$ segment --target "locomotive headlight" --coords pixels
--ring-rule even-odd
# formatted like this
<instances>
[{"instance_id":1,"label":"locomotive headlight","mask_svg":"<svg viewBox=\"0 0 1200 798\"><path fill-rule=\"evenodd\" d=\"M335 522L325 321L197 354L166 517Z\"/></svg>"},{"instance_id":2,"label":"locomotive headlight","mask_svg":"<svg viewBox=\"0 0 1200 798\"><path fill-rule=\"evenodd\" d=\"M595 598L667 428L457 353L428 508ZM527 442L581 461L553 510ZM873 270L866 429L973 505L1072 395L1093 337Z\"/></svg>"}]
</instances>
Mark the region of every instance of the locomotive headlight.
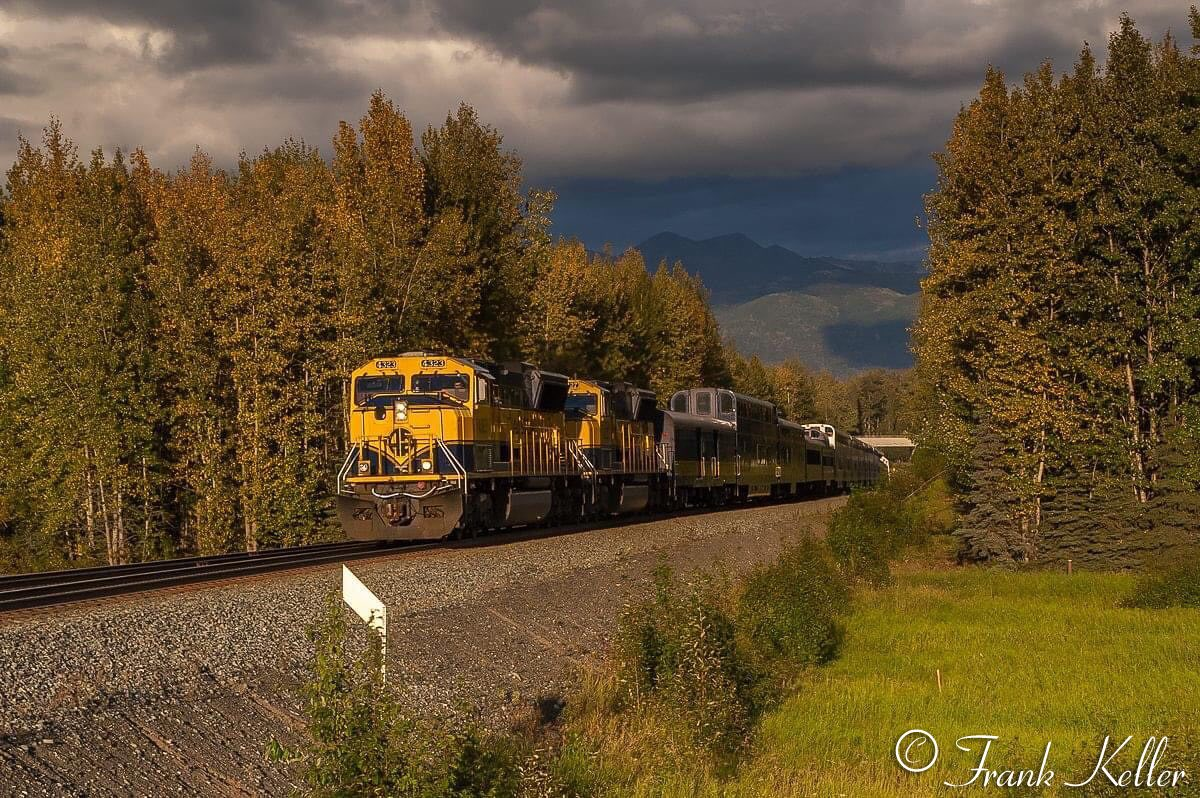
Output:
<instances>
[{"instance_id":1,"label":"locomotive headlight","mask_svg":"<svg viewBox=\"0 0 1200 798\"><path fill-rule=\"evenodd\" d=\"M433 465L431 460L420 460L420 466L421 470L427 472L432 470Z\"/></svg>"},{"instance_id":2,"label":"locomotive headlight","mask_svg":"<svg viewBox=\"0 0 1200 798\"><path fill-rule=\"evenodd\" d=\"M407 402L403 400L397 400L394 404L394 415L396 421L405 421L407 418L407 408L408 410Z\"/></svg>"}]
</instances>

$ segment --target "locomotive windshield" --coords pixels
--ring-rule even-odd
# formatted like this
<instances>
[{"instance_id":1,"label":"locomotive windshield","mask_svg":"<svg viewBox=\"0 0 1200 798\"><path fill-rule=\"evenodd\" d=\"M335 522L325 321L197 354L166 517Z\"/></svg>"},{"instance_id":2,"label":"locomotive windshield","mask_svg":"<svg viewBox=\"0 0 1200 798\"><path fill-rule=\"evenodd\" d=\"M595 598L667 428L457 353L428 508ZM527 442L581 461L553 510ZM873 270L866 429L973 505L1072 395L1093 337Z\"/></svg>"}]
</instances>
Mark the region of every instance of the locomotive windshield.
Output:
<instances>
[{"instance_id":1,"label":"locomotive windshield","mask_svg":"<svg viewBox=\"0 0 1200 798\"><path fill-rule=\"evenodd\" d=\"M373 397L379 394L390 394L403 393L404 389L405 379L404 375L391 375L387 376L369 376L359 377L355 382L355 405L363 406L369 403Z\"/></svg>"},{"instance_id":2,"label":"locomotive windshield","mask_svg":"<svg viewBox=\"0 0 1200 798\"><path fill-rule=\"evenodd\" d=\"M418 375L413 377L412 384L412 392L420 394L437 394L446 396L461 403L469 401L469 384L467 376L463 374L435 374L433 375Z\"/></svg>"},{"instance_id":3,"label":"locomotive windshield","mask_svg":"<svg viewBox=\"0 0 1200 798\"><path fill-rule=\"evenodd\" d=\"M597 414L597 398L594 394L586 393L574 393L568 395L565 402L564 409L568 415L582 415L595 417Z\"/></svg>"}]
</instances>

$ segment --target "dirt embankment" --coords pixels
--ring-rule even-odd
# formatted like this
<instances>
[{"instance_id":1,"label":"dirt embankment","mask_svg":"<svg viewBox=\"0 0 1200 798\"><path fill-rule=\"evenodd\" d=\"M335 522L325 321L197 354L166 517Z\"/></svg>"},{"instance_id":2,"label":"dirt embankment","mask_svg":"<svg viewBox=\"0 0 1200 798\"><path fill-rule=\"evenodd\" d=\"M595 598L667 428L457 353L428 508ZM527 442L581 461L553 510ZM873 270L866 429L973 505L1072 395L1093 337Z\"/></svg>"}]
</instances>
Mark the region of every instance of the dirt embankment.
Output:
<instances>
[{"instance_id":1,"label":"dirt embankment","mask_svg":"<svg viewBox=\"0 0 1200 798\"><path fill-rule=\"evenodd\" d=\"M128 599L110 606L68 609L52 615L0 620L0 795L279 795L294 786L286 769L264 763L263 746L273 737L289 743L304 732L295 689L312 653L304 631L321 613L326 595L338 586L339 568L328 567L208 589ZM478 546L407 553L351 565L355 572L389 607L389 675L418 711L443 713L477 705L493 717L566 690L578 665L604 653L622 605L648 590L650 572L664 560L683 574L719 564L735 572L774 558L789 539L805 533L823 534L829 512L844 500L828 499L659 520L569 534L500 536Z\"/></svg>"}]
</instances>

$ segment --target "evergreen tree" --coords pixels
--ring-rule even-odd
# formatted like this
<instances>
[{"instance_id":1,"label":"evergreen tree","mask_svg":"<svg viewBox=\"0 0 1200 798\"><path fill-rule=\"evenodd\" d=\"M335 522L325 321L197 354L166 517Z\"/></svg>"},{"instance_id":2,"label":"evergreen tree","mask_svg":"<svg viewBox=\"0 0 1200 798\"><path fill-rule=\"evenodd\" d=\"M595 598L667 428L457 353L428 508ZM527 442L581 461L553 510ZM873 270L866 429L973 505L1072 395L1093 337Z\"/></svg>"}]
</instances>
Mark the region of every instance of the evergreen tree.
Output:
<instances>
[{"instance_id":1,"label":"evergreen tree","mask_svg":"<svg viewBox=\"0 0 1200 798\"><path fill-rule=\"evenodd\" d=\"M1013 448L1013 442L993 423L985 423L984 428L975 432L966 501L970 509L963 519L958 532L961 541L960 558L967 560L1029 561L1037 556L1036 543L1028 534L1029 526L1018 515L1020 504L1017 491L1013 487L1014 477L1007 467Z\"/></svg>"},{"instance_id":2,"label":"evergreen tree","mask_svg":"<svg viewBox=\"0 0 1200 798\"><path fill-rule=\"evenodd\" d=\"M478 288L478 304L454 309L456 323L473 332L473 340L465 347L468 352L504 357L516 354L512 335L524 300L533 286L534 264L523 255L524 242L545 232L546 226L541 216L548 212L546 195L536 194L527 206L520 193L521 163L515 154L502 150L502 137L496 130L481 122L473 108L463 103L455 115L448 115L441 128L428 128L422 136L422 160L425 170L425 212L445 243L461 235L465 261ZM527 209L532 212L528 220L522 212Z\"/></svg>"},{"instance_id":3,"label":"evergreen tree","mask_svg":"<svg viewBox=\"0 0 1200 798\"><path fill-rule=\"evenodd\" d=\"M22 138L16 163L9 172L0 328L8 374L0 410L17 433L4 482L38 542L39 559L118 563L164 551L160 481L160 448L153 439L160 411L153 399L152 310L144 273L145 214L121 154L109 161L97 150L86 166L56 120L52 120L38 149Z\"/></svg>"},{"instance_id":4,"label":"evergreen tree","mask_svg":"<svg viewBox=\"0 0 1200 798\"><path fill-rule=\"evenodd\" d=\"M155 360L158 373L156 396L165 415L166 451L172 474L170 485L178 540L183 550L201 554L219 553L239 547L238 512L238 475L234 465L235 399L228 355L218 346L217 330L223 325L218 309L223 288L222 277L236 249L239 220L232 204L230 176L214 170L210 157L196 152L187 168L171 178L153 169L144 153L134 153L134 178L147 202L153 230L146 275L156 309Z\"/></svg>"}]
</instances>

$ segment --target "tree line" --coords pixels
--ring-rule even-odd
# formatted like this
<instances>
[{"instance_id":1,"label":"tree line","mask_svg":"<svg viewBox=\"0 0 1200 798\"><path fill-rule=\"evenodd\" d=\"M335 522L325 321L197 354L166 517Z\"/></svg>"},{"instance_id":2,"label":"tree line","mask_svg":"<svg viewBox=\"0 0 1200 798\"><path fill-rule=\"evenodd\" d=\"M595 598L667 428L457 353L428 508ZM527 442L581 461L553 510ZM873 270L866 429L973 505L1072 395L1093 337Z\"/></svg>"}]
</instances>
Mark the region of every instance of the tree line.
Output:
<instances>
[{"instance_id":1,"label":"tree line","mask_svg":"<svg viewBox=\"0 0 1200 798\"><path fill-rule=\"evenodd\" d=\"M649 270L635 249L614 257L550 235L551 192L522 188L522 163L468 105L418 135L394 104L377 92L358 125L339 124L329 157L294 139L223 169L201 151L181 171L163 172L142 153L81 156L54 119L38 144L22 139L0 206L0 568L22 570L301 544L339 537L331 512L332 480L346 450L345 398L349 371L374 355L428 349L499 361L522 358L565 373L635 381L665 396L686 385L733 385L738 356L724 346L703 285L679 264ZM782 399L799 418L817 412L794 373Z\"/></svg>"},{"instance_id":2,"label":"tree line","mask_svg":"<svg viewBox=\"0 0 1200 798\"><path fill-rule=\"evenodd\" d=\"M330 515L331 479L345 452L344 399L348 372L371 356L423 348L499 360L522 357L591 375L638 379L660 391L728 379L719 333L701 284L676 265L648 273L636 252L616 258L592 256L577 243L550 241L551 193L522 189L521 162L503 147L501 136L466 106L418 136L390 100L376 93L358 126L339 125L328 162L312 147L293 139L222 170L200 151L177 173L162 172L142 153L80 156L54 120L38 146L23 139L3 197L0 254L0 514L8 567L27 568L102 561L117 563L178 553L209 553L312 542L337 536Z\"/></svg>"},{"instance_id":3,"label":"tree line","mask_svg":"<svg viewBox=\"0 0 1200 798\"><path fill-rule=\"evenodd\" d=\"M801 422L816 421L832 424L840 429L862 435L911 435L923 428L924 420L916 378L912 370L871 369L846 378L838 378L827 371L812 371L794 357L781 363L765 364L756 356L744 357L727 343L725 353L730 372L730 384L735 390L773 402L786 418Z\"/></svg>"},{"instance_id":4,"label":"tree line","mask_svg":"<svg viewBox=\"0 0 1200 798\"><path fill-rule=\"evenodd\" d=\"M1170 34L1152 43L1126 15L1109 40L1103 64L1085 47L1070 73L1057 76L1049 62L1011 87L1001 72L990 68L977 98L960 111L944 150L937 155L938 186L927 198L929 270L914 338L922 396L931 413L926 440L946 453L952 478L964 497L963 554L972 558L1028 561L1064 559L1126 566L1161 551L1195 542L1200 478L1200 154L1200 52L1183 50ZM1200 16L1192 9L1192 33L1200 38Z\"/></svg>"}]
</instances>

